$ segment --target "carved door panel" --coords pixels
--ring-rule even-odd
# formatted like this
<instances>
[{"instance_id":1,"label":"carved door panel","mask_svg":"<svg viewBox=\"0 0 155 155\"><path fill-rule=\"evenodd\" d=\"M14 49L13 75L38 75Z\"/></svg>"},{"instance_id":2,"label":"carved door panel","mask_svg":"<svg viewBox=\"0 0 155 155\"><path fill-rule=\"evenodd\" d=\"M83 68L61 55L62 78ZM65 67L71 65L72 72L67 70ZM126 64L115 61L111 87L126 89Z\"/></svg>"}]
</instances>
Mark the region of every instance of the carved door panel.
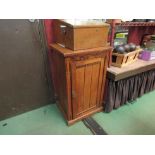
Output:
<instances>
[{"instance_id":1,"label":"carved door panel","mask_svg":"<svg viewBox=\"0 0 155 155\"><path fill-rule=\"evenodd\" d=\"M83 60L75 61L77 60L71 62L71 71L72 91L72 100L73 114L73 118L77 118L94 109L101 106L102 92L102 88L104 73L104 58L94 58L92 59Z\"/></svg>"}]
</instances>

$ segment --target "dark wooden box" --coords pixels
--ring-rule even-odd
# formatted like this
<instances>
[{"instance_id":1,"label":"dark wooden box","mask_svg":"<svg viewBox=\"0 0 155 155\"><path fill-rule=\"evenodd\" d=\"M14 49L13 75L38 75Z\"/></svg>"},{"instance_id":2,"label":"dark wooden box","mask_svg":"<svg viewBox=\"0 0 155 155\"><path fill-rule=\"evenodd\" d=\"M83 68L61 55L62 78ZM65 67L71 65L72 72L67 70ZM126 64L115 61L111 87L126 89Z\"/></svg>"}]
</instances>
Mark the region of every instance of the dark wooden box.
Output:
<instances>
[{"instance_id":1,"label":"dark wooden box","mask_svg":"<svg viewBox=\"0 0 155 155\"><path fill-rule=\"evenodd\" d=\"M63 46L72 50L77 50L93 48L105 46L107 45L108 34L109 30L109 24L101 22L79 22L66 22L63 20L61 20L55 19L53 23L54 32L54 36L55 42L60 44Z\"/></svg>"}]
</instances>

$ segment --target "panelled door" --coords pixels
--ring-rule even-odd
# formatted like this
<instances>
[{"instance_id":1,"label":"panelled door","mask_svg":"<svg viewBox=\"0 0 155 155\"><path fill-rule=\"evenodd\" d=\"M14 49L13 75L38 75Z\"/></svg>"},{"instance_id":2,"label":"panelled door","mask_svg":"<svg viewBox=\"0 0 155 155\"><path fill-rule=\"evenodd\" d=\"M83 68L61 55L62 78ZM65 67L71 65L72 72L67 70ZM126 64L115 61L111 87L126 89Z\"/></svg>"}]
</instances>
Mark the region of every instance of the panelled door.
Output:
<instances>
[{"instance_id":1,"label":"panelled door","mask_svg":"<svg viewBox=\"0 0 155 155\"><path fill-rule=\"evenodd\" d=\"M100 103L101 98L102 94L102 86L104 70L104 58L94 58L92 59L91 59L76 61L73 60L71 64L71 70L72 90L72 100L73 114L73 118L76 118L96 108L101 106Z\"/></svg>"}]
</instances>

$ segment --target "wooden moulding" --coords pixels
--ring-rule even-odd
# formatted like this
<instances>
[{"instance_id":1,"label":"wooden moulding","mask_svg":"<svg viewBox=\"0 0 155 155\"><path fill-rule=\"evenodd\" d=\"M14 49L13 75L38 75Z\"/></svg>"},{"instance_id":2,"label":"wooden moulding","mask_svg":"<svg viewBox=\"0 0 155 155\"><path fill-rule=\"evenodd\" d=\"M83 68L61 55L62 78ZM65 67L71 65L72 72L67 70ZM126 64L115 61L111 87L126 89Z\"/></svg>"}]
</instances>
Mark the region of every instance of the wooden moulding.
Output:
<instances>
[{"instance_id":1,"label":"wooden moulding","mask_svg":"<svg viewBox=\"0 0 155 155\"><path fill-rule=\"evenodd\" d=\"M126 66L134 62L138 59L138 54L139 56L140 51L142 51L142 49L138 49L134 51L126 54L122 54L114 53L112 55L112 66L115 66L120 68L124 66Z\"/></svg>"}]
</instances>

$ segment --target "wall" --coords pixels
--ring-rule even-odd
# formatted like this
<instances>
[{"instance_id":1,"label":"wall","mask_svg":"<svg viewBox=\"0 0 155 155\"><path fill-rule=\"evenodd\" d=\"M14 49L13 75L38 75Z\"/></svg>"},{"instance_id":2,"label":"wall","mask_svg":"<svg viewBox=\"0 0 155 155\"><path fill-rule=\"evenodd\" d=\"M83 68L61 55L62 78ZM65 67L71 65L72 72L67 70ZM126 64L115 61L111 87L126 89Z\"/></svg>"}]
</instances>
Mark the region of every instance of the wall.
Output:
<instances>
[{"instance_id":1,"label":"wall","mask_svg":"<svg viewBox=\"0 0 155 155\"><path fill-rule=\"evenodd\" d=\"M40 107L53 102L53 88L50 82L50 73L49 73L47 53L43 40L43 36L40 24L37 22L32 23L28 20L0 20L0 120L2 120L12 116Z\"/></svg>"}]
</instances>

